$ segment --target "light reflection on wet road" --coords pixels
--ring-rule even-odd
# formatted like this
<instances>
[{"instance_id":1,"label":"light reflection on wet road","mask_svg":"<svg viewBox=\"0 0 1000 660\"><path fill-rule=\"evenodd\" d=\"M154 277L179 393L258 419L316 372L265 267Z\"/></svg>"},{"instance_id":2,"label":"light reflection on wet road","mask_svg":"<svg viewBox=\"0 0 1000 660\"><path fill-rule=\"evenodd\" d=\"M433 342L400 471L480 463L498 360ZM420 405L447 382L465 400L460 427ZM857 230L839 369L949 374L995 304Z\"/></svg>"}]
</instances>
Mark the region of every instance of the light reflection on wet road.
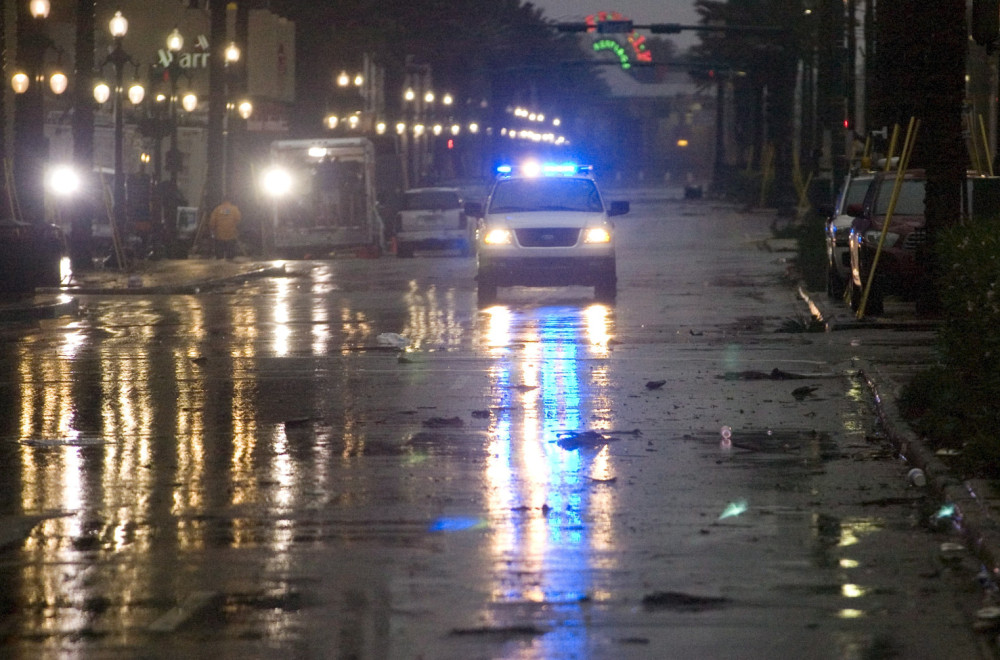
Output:
<instances>
[{"instance_id":1,"label":"light reflection on wet road","mask_svg":"<svg viewBox=\"0 0 1000 660\"><path fill-rule=\"evenodd\" d=\"M470 260L447 257L295 263L289 275L193 296L95 297L84 300L84 314L4 343L0 349L0 484L0 524L31 531L0 555L0 647L11 657L291 657L426 658L783 657L808 649L814 658L859 658L878 648L909 649L913 631L931 630L937 649L970 650L950 581L913 577L940 569L926 555L940 540L919 529L921 498L908 492L886 450L866 440L872 424L863 393L838 362L838 337L777 336L772 329L798 309L791 293L775 283L783 265L750 245L769 231L763 219L728 220L711 215L674 215L670 232L660 229L662 209L638 207L624 226L638 235L621 266L622 293L616 307L593 304L587 290L504 291L499 306L475 309ZM724 373L768 373L774 367L813 374L818 393L801 402L788 394L799 381L726 379ZM941 616L915 615L912 602L930 593ZM378 341L383 332L407 338L405 351ZM718 276L718 259L699 244L725 255L728 277ZM730 447L719 444L722 425L734 428Z\"/></svg>"}]
</instances>

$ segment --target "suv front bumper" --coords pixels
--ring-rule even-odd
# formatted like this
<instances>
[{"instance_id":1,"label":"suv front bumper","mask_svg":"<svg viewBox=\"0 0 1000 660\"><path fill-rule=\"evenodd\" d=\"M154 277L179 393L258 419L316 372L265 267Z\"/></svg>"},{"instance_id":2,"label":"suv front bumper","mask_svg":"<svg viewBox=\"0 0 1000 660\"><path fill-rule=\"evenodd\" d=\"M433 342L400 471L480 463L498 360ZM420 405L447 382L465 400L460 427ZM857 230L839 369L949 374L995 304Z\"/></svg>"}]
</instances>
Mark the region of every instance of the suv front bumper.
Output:
<instances>
[{"instance_id":1,"label":"suv front bumper","mask_svg":"<svg viewBox=\"0 0 1000 660\"><path fill-rule=\"evenodd\" d=\"M499 286L566 286L573 285L594 286L615 280L615 256L589 256L541 258L531 257L493 257L480 253L477 280L482 281L487 280Z\"/></svg>"}]
</instances>

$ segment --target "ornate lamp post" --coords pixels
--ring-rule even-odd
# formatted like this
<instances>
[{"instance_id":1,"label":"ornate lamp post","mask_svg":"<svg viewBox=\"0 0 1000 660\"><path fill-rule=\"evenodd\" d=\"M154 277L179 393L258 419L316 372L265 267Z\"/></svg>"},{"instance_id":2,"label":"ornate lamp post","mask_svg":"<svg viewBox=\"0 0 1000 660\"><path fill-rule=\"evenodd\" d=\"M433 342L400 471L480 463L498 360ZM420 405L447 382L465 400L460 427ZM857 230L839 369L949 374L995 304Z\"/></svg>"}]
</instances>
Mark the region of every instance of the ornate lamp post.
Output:
<instances>
[{"instance_id":1,"label":"ornate lamp post","mask_svg":"<svg viewBox=\"0 0 1000 660\"><path fill-rule=\"evenodd\" d=\"M44 220L44 199L43 172L47 149L44 132L44 114L43 89L45 81L44 62L46 50L58 50L53 42L45 35L44 22L50 11L50 0L32 0L28 5L30 20L23 12L23 6L19 7L17 69L11 79L11 85L17 96L15 103L14 158L16 181L22 215L31 223L42 224ZM48 82L52 92L58 95L67 89L69 79L62 73L57 71L51 75Z\"/></svg>"},{"instance_id":2,"label":"ornate lamp post","mask_svg":"<svg viewBox=\"0 0 1000 660\"><path fill-rule=\"evenodd\" d=\"M232 193L233 165L232 149L230 131L230 116L235 104L230 100L233 72L241 56L241 51L235 42L231 42L224 51L225 64L224 91L226 106L226 110L223 116L223 176L222 189L224 198L230 198Z\"/></svg>"},{"instance_id":3,"label":"ornate lamp post","mask_svg":"<svg viewBox=\"0 0 1000 660\"><path fill-rule=\"evenodd\" d=\"M124 109L123 105L124 87L124 70L127 63L136 66L135 62L123 47L123 41L128 29L128 22L119 10L109 22L109 30L114 40L114 47L101 66L111 64L114 69L114 170L113 193L113 218L115 231L122 232L127 224L124 163ZM133 84L128 91L128 98L134 104L140 103L144 96L144 89L141 85ZM95 100L103 104L110 98L110 90L106 84L99 84L94 91Z\"/></svg>"},{"instance_id":4,"label":"ornate lamp post","mask_svg":"<svg viewBox=\"0 0 1000 660\"><path fill-rule=\"evenodd\" d=\"M166 38L166 46L171 58L165 71L169 84L169 105L170 139L168 151L166 155L166 167L169 173L170 184L176 199L178 173L181 168L181 156L177 147L178 132L177 107L178 82L181 72L181 68L178 56L184 45L184 38L176 27ZM168 204L166 211L176 213L176 204Z\"/></svg>"}]
</instances>

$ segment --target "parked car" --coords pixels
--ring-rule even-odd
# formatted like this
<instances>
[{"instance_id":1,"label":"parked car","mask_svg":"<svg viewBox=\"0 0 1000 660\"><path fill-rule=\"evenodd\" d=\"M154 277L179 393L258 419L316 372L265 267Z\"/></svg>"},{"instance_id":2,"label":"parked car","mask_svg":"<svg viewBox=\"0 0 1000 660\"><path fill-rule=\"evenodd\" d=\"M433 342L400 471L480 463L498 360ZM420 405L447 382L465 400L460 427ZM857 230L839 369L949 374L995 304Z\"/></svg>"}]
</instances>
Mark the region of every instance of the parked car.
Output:
<instances>
[{"instance_id":1,"label":"parked car","mask_svg":"<svg viewBox=\"0 0 1000 660\"><path fill-rule=\"evenodd\" d=\"M497 296L499 286L559 286L576 285L593 286L597 300L608 302L615 300L617 285L614 228L610 218L629 212L629 203L625 201L604 202L589 168L568 164L548 166L534 163L502 172L497 178L482 210L478 233L477 291L480 304L490 304Z\"/></svg>"},{"instance_id":2,"label":"parked car","mask_svg":"<svg viewBox=\"0 0 1000 660\"><path fill-rule=\"evenodd\" d=\"M404 193L402 207L397 216L396 251L397 257L410 258L416 249L438 249L457 248L463 256L470 256L475 238L475 227L466 214L463 201L457 188L436 187L412 189Z\"/></svg>"},{"instance_id":3,"label":"parked car","mask_svg":"<svg viewBox=\"0 0 1000 660\"><path fill-rule=\"evenodd\" d=\"M827 223L825 232L827 261L827 292L830 297L837 298L843 297L847 284L851 278L851 266L849 244L849 236L854 216L848 212L850 208L859 209L863 203L868 189L875 176L874 172L864 171L856 173L849 173L845 178Z\"/></svg>"},{"instance_id":4,"label":"parked car","mask_svg":"<svg viewBox=\"0 0 1000 660\"><path fill-rule=\"evenodd\" d=\"M912 299L924 274L924 262L918 256L918 250L926 240L924 208L925 192L925 175L923 170L909 170L904 175L894 209L888 224L866 304L866 313L882 314L884 295L893 294ZM848 206L848 213L854 215L849 238L849 248L851 268L850 295L851 308L857 310L869 278L897 178L897 172L881 172L875 176L861 206Z\"/></svg>"}]
</instances>

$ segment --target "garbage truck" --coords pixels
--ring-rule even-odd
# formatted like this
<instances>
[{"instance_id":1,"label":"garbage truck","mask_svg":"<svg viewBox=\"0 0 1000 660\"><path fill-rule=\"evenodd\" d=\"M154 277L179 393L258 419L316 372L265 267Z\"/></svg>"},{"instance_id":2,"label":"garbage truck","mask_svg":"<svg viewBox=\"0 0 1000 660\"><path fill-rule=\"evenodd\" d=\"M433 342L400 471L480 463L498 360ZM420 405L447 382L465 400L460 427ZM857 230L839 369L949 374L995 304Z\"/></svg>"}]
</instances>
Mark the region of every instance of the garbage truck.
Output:
<instances>
[{"instance_id":1,"label":"garbage truck","mask_svg":"<svg viewBox=\"0 0 1000 660\"><path fill-rule=\"evenodd\" d=\"M383 224L377 206L375 171L376 155L372 142L365 138L280 139L271 143L269 164L261 174L260 185L270 205L270 222L263 233L265 253L284 258L322 258L344 248L363 249L379 253L384 247Z\"/></svg>"}]
</instances>

